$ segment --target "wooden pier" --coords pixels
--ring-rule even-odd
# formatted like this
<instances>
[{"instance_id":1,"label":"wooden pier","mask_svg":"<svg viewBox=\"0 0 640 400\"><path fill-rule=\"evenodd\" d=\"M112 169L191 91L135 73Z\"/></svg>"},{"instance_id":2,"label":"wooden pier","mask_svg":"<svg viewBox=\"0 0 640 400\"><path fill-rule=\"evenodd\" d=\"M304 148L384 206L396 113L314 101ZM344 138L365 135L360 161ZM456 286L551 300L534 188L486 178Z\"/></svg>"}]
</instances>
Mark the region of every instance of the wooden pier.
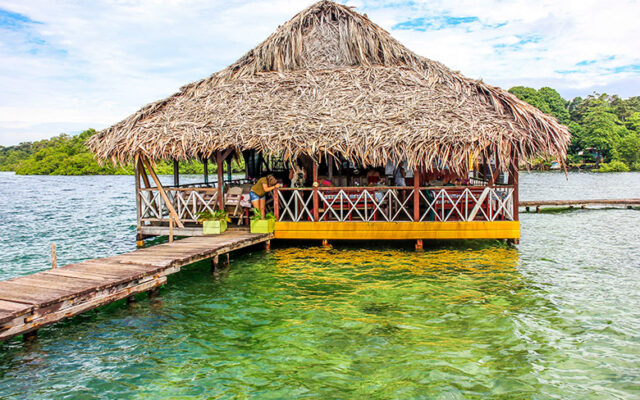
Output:
<instances>
[{"instance_id":1,"label":"wooden pier","mask_svg":"<svg viewBox=\"0 0 640 400\"><path fill-rule=\"evenodd\" d=\"M245 230L230 230L221 235L192 237L137 250L129 253L105 258L90 260L0 282L0 341L22 334L27 338L33 337L39 328L121 299L131 299L135 294L148 291L153 292L166 283L168 275L178 272L183 266L205 259L212 259L212 267L217 267L219 256L238 249L264 242L268 245L273 234L252 234Z\"/></svg>"},{"instance_id":2,"label":"wooden pier","mask_svg":"<svg viewBox=\"0 0 640 400\"><path fill-rule=\"evenodd\" d=\"M524 207L527 212L529 212L531 208L535 208L536 212L540 212L541 207L565 207L570 208L579 207L584 209L588 206L609 207L618 207L631 208L640 206L640 198L632 198L630 199L604 199L582 200L552 200L530 201L520 201L518 206Z\"/></svg>"}]
</instances>

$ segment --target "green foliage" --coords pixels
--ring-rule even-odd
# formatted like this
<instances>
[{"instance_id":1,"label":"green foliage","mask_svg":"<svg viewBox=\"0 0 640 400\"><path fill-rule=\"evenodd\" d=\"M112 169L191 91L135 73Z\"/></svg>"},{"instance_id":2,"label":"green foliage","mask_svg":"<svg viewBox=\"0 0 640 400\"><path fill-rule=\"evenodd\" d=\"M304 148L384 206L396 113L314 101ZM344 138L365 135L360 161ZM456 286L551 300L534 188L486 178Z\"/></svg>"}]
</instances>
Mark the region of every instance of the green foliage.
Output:
<instances>
[{"instance_id":1,"label":"green foliage","mask_svg":"<svg viewBox=\"0 0 640 400\"><path fill-rule=\"evenodd\" d=\"M6 147L0 146L0 171L14 171L18 174L27 175L108 175L125 174L130 175L134 174L133 167L129 165L122 167L109 164L99 165L92 154L85 145L85 141L97 131L89 129L76 136L64 134L45 140L34 142L27 142L14 146ZM179 170L181 174L197 174L202 175L204 171L203 162L195 161L180 162ZM160 161L156 165L156 172L161 175L173 175L173 162ZM244 171L244 163L233 161L232 166L233 171ZM209 164L209 171L212 175L217 170L215 164Z\"/></svg>"},{"instance_id":2,"label":"green foliage","mask_svg":"<svg viewBox=\"0 0 640 400\"><path fill-rule=\"evenodd\" d=\"M627 165L622 162L618 160L614 160L609 163L603 163L598 170L598 172L628 172L630 169Z\"/></svg>"},{"instance_id":3,"label":"green foliage","mask_svg":"<svg viewBox=\"0 0 640 400\"><path fill-rule=\"evenodd\" d=\"M207 210L196 214L198 222L209 221L222 221L231 222L231 220L228 216L227 210L215 210L213 213Z\"/></svg>"},{"instance_id":4,"label":"green foliage","mask_svg":"<svg viewBox=\"0 0 640 400\"><path fill-rule=\"evenodd\" d=\"M254 207L253 209L252 207L252 215L250 218L251 221L256 221L261 220L263 219L261 213L259 209ZM273 212L269 212L265 214L265 216L264 220L276 220L275 214Z\"/></svg>"},{"instance_id":5,"label":"green foliage","mask_svg":"<svg viewBox=\"0 0 640 400\"><path fill-rule=\"evenodd\" d=\"M635 132L626 135L619 140L615 145L613 153L615 159L624 162L626 165L631 166L635 164L640 162L640 133L635 133Z\"/></svg>"},{"instance_id":6,"label":"green foliage","mask_svg":"<svg viewBox=\"0 0 640 400\"><path fill-rule=\"evenodd\" d=\"M520 99L534 106L544 112L548 114L552 113L550 106L545 102L543 98L538 91L532 88L520 86L509 88L509 92L513 94Z\"/></svg>"},{"instance_id":7,"label":"green foliage","mask_svg":"<svg viewBox=\"0 0 640 400\"><path fill-rule=\"evenodd\" d=\"M625 100L615 95L611 96L604 94L594 94L585 98L577 97L567 103L554 89L546 87L537 90L530 88L519 86L508 90L521 99L556 117L562 123L567 125L572 135L572 140L567 158L572 163L596 162L595 158L590 152L594 151L605 161L611 162L604 166L603 170L624 170L620 163L627 168L631 168L640 161L640 147L638 141L640 130L640 96L632 97ZM545 165L544 160L537 160L539 168L544 169ZM585 154L579 156L580 151Z\"/></svg>"}]
</instances>

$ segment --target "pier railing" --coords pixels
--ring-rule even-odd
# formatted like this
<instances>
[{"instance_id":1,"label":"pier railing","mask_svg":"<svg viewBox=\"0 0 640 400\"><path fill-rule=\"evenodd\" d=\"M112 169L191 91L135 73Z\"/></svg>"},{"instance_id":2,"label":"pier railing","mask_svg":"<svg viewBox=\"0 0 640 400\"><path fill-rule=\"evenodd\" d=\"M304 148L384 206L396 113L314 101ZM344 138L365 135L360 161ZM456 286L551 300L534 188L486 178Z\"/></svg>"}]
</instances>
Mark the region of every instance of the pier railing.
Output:
<instances>
[{"instance_id":1,"label":"pier railing","mask_svg":"<svg viewBox=\"0 0 640 400\"><path fill-rule=\"evenodd\" d=\"M176 211L181 222L197 222L198 217L198 213L206 211L213 212L217 207L217 203L218 189L210 187L169 187L164 189L171 204ZM138 193L140 206L139 217L140 222L144 223L149 222L164 222L169 223L169 210L158 188L141 188Z\"/></svg>"},{"instance_id":2,"label":"pier railing","mask_svg":"<svg viewBox=\"0 0 640 400\"><path fill-rule=\"evenodd\" d=\"M514 203L513 198L514 190L513 186L499 186L491 187L477 186L475 187L420 187L417 192L419 197L415 198L416 190L412 187L346 187L310 188L282 188L277 190L274 204L276 217L280 221L302 222L307 221L384 221L388 222L407 221L483 221L514 220Z\"/></svg>"},{"instance_id":3,"label":"pier railing","mask_svg":"<svg viewBox=\"0 0 640 400\"><path fill-rule=\"evenodd\" d=\"M471 186L469 187L419 187L417 200L415 188L411 187L334 187L310 188L280 188L274 192L274 210L278 221L304 222L309 221L364 221L368 222L431 221L439 222L460 221L514 221L514 186ZM184 223L197 223L198 214L205 211L214 212L218 207L218 189L210 187L168 187L164 190L180 221ZM169 209L157 188L141 188L138 193L140 206L139 219L141 224L154 223L168 224L170 217Z\"/></svg>"}]
</instances>

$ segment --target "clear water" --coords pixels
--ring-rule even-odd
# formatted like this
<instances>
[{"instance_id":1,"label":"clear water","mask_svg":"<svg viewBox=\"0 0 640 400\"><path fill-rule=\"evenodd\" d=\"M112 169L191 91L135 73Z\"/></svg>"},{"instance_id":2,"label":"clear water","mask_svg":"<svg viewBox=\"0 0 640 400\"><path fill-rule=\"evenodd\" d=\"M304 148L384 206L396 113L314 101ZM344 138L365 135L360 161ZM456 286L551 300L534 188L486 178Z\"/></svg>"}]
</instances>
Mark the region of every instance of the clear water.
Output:
<instances>
[{"instance_id":1,"label":"clear water","mask_svg":"<svg viewBox=\"0 0 640 400\"><path fill-rule=\"evenodd\" d=\"M432 242L422 254L411 251L411 242L398 249L397 244L372 243L361 246L338 244L331 250L311 246L277 247L268 255L259 249L233 255L230 269L217 278L211 276L206 263L194 264L171 278L159 297L128 305L120 302L41 330L38 341L27 345L16 339L0 344L0 398L284 398L567 399L627 399L640 398L640 210L577 210L522 215L522 244L513 249L496 242ZM0 172L0 280L47 269L50 241L57 241L60 264L134 249L134 206L131 177L24 177ZM526 172L521 178L521 199L640 197L640 174L571 174L567 182L563 174Z\"/></svg>"}]
</instances>

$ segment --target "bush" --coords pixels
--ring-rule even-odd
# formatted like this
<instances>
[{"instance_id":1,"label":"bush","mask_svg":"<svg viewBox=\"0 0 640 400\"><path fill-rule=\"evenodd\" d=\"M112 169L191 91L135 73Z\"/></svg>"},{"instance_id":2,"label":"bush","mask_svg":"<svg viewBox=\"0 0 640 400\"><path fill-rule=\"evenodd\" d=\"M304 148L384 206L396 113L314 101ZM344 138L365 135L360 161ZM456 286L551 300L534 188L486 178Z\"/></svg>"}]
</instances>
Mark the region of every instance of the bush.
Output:
<instances>
[{"instance_id":1,"label":"bush","mask_svg":"<svg viewBox=\"0 0 640 400\"><path fill-rule=\"evenodd\" d=\"M640 171L640 161L636 162L631 165L631 170L636 171Z\"/></svg>"},{"instance_id":2,"label":"bush","mask_svg":"<svg viewBox=\"0 0 640 400\"><path fill-rule=\"evenodd\" d=\"M601 164L599 170L598 168L598 172L627 172L630 170L628 166L621 161L617 160L614 160L609 163L605 163Z\"/></svg>"}]
</instances>

